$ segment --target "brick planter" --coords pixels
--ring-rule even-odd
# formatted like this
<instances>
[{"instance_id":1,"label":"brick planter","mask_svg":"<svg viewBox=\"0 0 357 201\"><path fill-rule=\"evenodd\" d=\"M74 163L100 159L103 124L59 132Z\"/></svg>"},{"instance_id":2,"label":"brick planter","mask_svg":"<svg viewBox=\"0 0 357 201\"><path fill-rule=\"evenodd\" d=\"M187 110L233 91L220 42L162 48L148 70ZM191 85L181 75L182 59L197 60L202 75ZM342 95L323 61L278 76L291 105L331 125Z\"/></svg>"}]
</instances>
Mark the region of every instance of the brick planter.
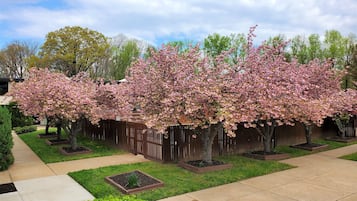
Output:
<instances>
[{"instance_id":1,"label":"brick planter","mask_svg":"<svg viewBox=\"0 0 357 201\"><path fill-rule=\"evenodd\" d=\"M178 166L188 170L192 172L199 173L204 173L208 172L215 171L223 170L232 168L234 166L231 164L224 164L214 165L202 167L198 167L182 161L178 163Z\"/></svg>"},{"instance_id":2,"label":"brick planter","mask_svg":"<svg viewBox=\"0 0 357 201\"><path fill-rule=\"evenodd\" d=\"M270 154L264 153L266 154L262 153L258 153L252 152L253 153L248 153L242 154L247 157L256 159L261 160L281 160L286 159L290 157L289 154L283 153L276 153Z\"/></svg>"},{"instance_id":3,"label":"brick planter","mask_svg":"<svg viewBox=\"0 0 357 201\"><path fill-rule=\"evenodd\" d=\"M122 193L127 194L131 194L141 192L147 190L158 188L164 186L163 182L149 175L137 170L134 171L120 174L119 174L106 177L105 178L106 181L110 184L114 186L122 192ZM141 184L139 187L131 188L131 189L126 187L127 182L127 178L133 173L137 175L139 180Z\"/></svg>"}]
</instances>

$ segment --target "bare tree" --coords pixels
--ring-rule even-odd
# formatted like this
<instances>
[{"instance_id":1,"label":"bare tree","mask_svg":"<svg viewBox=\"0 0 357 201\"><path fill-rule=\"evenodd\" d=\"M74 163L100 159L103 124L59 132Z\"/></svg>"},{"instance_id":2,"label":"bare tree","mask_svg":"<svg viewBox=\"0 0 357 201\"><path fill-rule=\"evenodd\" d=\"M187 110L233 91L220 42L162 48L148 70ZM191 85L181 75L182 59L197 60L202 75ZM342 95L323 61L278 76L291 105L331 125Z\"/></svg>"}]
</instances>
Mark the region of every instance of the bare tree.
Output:
<instances>
[{"instance_id":1,"label":"bare tree","mask_svg":"<svg viewBox=\"0 0 357 201\"><path fill-rule=\"evenodd\" d=\"M22 79L24 76L29 66L28 65L28 61L27 63L28 58L36 54L38 49L38 45L35 43L28 42L22 41L16 41L11 43L7 46L7 47L0 51L0 75L3 77L7 77L11 79Z\"/></svg>"}]
</instances>

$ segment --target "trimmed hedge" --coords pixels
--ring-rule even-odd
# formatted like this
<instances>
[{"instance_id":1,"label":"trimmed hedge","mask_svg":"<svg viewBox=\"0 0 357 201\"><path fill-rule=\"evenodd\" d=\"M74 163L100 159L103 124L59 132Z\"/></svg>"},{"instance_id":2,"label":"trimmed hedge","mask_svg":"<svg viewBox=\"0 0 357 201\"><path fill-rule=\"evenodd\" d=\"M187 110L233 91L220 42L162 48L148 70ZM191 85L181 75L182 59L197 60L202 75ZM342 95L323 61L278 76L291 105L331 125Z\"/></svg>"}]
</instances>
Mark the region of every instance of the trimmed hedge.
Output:
<instances>
[{"instance_id":1,"label":"trimmed hedge","mask_svg":"<svg viewBox=\"0 0 357 201\"><path fill-rule=\"evenodd\" d=\"M18 134L20 134L32 132L37 130L37 127L35 125L31 125L31 126L18 127L14 127L13 130Z\"/></svg>"},{"instance_id":2,"label":"trimmed hedge","mask_svg":"<svg viewBox=\"0 0 357 201\"><path fill-rule=\"evenodd\" d=\"M34 124L34 118L29 116L25 116L20 110L15 102L11 102L7 107L8 109L11 114L11 118L12 126L15 127L20 127L29 126Z\"/></svg>"},{"instance_id":3,"label":"trimmed hedge","mask_svg":"<svg viewBox=\"0 0 357 201\"><path fill-rule=\"evenodd\" d=\"M98 198L93 201L146 201L141 199L134 197L136 196L127 196L119 197L115 197L111 195L109 196L107 196L102 198Z\"/></svg>"},{"instance_id":4,"label":"trimmed hedge","mask_svg":"<svg viewBox=\"0 0 357 201\"><path fill-rule=\"evenodd\" d=\"M13 146L13 142L11 132L11 127L12 129L11 122L11 115L7 108L5 107L0 107L0 171L8 169L8 168L14 161L13 155L12 154L11 149Z\"/></svg>"}]
</instances>

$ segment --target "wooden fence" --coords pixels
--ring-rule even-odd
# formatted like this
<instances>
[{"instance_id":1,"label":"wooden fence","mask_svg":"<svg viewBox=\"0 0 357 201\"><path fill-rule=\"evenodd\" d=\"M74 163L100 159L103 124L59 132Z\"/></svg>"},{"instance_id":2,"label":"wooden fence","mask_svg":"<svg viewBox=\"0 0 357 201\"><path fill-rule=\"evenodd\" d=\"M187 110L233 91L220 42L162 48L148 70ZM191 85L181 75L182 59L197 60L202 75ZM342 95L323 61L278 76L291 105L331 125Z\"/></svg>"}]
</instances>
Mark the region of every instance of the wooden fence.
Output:
<instances>
[{"instance_id":1,"label":"wooden fence","mask_svg":"<svg viewBox=\"0 0 357 201\"><path fill-rule=\"evenodd\" d=\"M100 122L99 127L91 125L89 122L85 122L83 128L85 134L93 139L105 140L121 148L129 151L135 154L141 154L150 159L166 162L174 161L199 159L201 156L202 147L199 135L194 135L193 131L188 129L184 129L180 127L172 127L168 128L168 134L164 135L158 134L152 130L147 129L145 125L138 123L115 121L110 120ZM252 128L245 128L242 126L237 129L237 136L233 138L229 137L222 132L218 134L214 141L213 148L213 155L232 154L243 153L249 151L262 150L262 137ZM305 138L303 125L298 123L294 126L283 126L276 128L273 140L274 145L291 145L305 142ZM313 138L322 138L336 135L337 128L331 119L327 119L321 127L313 127ZM354 135L354 123L350 123L349 135Z\"/></svg>"}]
</instances>

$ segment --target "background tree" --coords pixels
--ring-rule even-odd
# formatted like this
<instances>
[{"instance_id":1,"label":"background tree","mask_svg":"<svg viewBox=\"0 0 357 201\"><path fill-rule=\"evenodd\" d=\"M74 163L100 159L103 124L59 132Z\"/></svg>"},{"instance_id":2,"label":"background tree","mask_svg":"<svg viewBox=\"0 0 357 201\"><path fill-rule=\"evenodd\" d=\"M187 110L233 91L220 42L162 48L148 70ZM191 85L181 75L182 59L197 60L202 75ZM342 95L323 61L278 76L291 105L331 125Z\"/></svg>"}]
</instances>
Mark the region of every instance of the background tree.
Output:
<instances>
[{"instance_id":1,"label":"background tree","mask_svg":"<svg viewBox=\"0 0 357 201\"><path fill-rule=\"evenodd\" d=\"M7 46L6 48L0 51L0 72L2 77L7 77L13 79L23 79L26 72L29 66L28 67L28 62L27 60L32 56L36 54L38 49L37 45L33 43L16 41Z\"/></svg>"},{"instance_id":2,"label":"background tree","mask_svg":"<svg viewBox=\"0 0 357 201\"><path fill-rule=\"evenodd\" d=\"M204 40L203 48L206 54L211 57L214 58L218 55L220 55L223 51L227 51L230 50L231 46L231 38L228 36L221 36L220 34L216 33L207 36Z\"/></svg>"},{"instance_id":3,"label":"background tree","mask_svg":"<svg viewBox=\"0 0 357 201\"><path fill-rule=\"evenodd\" d=\"M112 47L112 52L113 56L110 62L110 77L115 80L119 80L123 79L128 68L131 64L139 58L140 54L140 50L135 41L131 40L129 40L123 45L119 47Z\"/></svg>"},{"instance_id":4,"label":"background tree","mask_svg":"<svg viewBox=\"0 0 357 201\"><path fill-rule=\"evenodd\" d=\"M96 31L76 26L71 27L67 26L58 30L51 32L46 35L46 39L40 50L38 58L34 57L31 60L31 65L39 67L46 67L58 70L70 77L75 75L82 71L91 73L91 76L98 76L94 74L94 65L100 65L98 62L102 59L108 57L108 51L109 45L106 38L104 35Z\"/></svg>"},{"instance_id":5,"label":"background tree","mask_svg":"<svg viewBox=\"0 0 357 201\"><path fill-rule=\"evenodd\" d=\"M223 36L217 33L213 33L215 34L209 35L204 39L204 42L203 49L207 56L214 60L216 57L224 52L229 52L229 54L226 54L227 58L226 59L227 62L233 64L237 63L237 59L241 59L245 57L246 51L245 53L247 43L246 39L244 35L245 34L231 34L228 36Z\"/></svg>"},{"instance_id":6,"label":"background tree","mask_svg":"<svg viewBox=\"0 0 357 201\"><path fill-rule=\"evenodd\" d=\"M169 45L169 46L177 48L179 53L183 53L189 51L189 49L194 46L195 46L194 42L193 41L185 40L186 41L180 40L182 41L171 41L165 44L165 46Z\"/></svg>"}]
</instances>

